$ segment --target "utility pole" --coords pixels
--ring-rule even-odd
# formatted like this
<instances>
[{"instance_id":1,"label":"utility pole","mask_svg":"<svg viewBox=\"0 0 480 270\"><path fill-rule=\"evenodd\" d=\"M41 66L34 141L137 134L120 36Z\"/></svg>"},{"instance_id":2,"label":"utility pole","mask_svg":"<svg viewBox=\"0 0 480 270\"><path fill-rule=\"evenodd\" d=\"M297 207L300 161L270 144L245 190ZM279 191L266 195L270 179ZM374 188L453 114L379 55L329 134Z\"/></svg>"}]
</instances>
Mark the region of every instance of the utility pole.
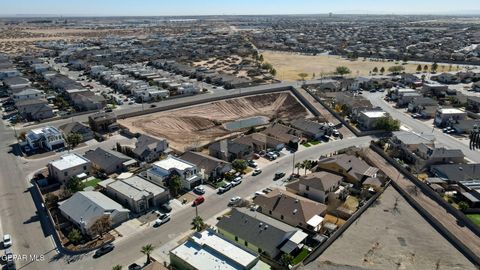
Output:
<instances>
[{"instance_id":1,"label":"utility pole","mask_svg":"<svg viewBox=\"0 0 480 270\"><path fill-rule=\"evenodd\" d=\"M296 152L293 152L292 165L292 177L293 177L295 170L295 156Z\"/></svg>"}]
</instances>

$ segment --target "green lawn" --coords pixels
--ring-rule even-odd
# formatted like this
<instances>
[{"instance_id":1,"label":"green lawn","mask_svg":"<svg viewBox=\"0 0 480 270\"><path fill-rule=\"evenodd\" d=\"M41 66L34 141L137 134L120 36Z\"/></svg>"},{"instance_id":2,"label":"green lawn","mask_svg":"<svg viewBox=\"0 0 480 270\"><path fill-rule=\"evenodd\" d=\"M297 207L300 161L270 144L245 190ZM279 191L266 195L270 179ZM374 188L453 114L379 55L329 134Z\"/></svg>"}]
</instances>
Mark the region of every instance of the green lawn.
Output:
<instances>
[{"instance_id":1,"label":"green lawn","mask_svg":"<svg viewBox=\"0 0 480 270\"><path fill-rule=\"evenodd\" d=\"M292 264L292 265L296 265L304 260L306 257L310 252L305 248L303 248L301 252L293 259Z\"/></svg>"},{"instance_id":2,"label":"green lawn","mask_svg":"<svg viewBox=\"0 0 480 270\"><path fill-rule=\"evenodd\" d=\"M99 179L94 178L96 179L89 180L84 182L83 183L84 188L89 186L95 188L99 182L103 181Z\"/></svg>"},{"instance_id":3,"label":"green lawn","mask_svg":"<svg viewBox=\"0 0 480 270\"><path fill-rule=\"evenodd\" d=\"M313 141L308 141L309 144L313 145L317 145L321 143L320 141L316 140L311 140Z\"/></svg>"},{"instance_id":4,"label":"green lawn","mask_svg":"<svg viewBox=\"0 0 480 270\"><path fill-rule=\"evenodd\" d=\"M301 144L305 147L310 147L311 145L312 144L306 143Z\"/></svg>"},{"instance_id":5,"label":"green lawn","mask_svg":"<svg viewBox=\"0 0 480 270\"><path fill-rule=\"evenodd\" d=\"M467 214L467 217L473 221L473 222L479 226L480 226L480 214Z\"/></svg>"},{"instance_id":6,"label":"green lawn","mask_svg":"<svg viewBox=\"0 0 480 270\"><path fill-rule=\"evenodd\" d=\"M221 182L214 183L214 186L217 188L219 188L227 184L227 182L225 181L219 181Z\"/></svg>"}]
</instances>

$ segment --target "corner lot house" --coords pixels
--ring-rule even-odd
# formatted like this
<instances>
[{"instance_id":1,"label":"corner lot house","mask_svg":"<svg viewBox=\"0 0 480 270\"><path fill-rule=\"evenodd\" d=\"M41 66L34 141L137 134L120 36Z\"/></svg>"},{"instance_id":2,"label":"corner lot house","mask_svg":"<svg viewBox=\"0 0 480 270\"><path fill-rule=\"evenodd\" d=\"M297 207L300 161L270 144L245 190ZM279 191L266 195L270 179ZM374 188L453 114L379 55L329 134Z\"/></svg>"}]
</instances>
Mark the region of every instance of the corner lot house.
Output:
<instances>
[{"instance_id":1,"label":"corner lot house","mask_svg":"<svg viewBox=\"0 0 480 270\"><path fill-rule=\"evenodd\" d=\"M137 165L137 161L119 152L112 150L99 147L94 150L87 151L84 156L92 162L93 167L99 170L108 174L118 173L123 172L129 169L129 168Z\"/></svg>"},{"instance_id":2,"label":"corner lot house","mask_svg":"<svg viewBox=\"0 0 480 270\"><path fill-rule=\"evenodd\" d=\"M76 193L68 199L59 203L59 208L63 216L73 223L85 234L95 236L95 233L91 231L92 225L100 218L107 215L111 220L112 227L115 227L128 220L130 211L128 209L124 209L121 205L99 192L93 191L82 191Z\"/></svg>"},{"instance_id":3,"label":"corner lot house","mask_svg":"<svg viewBox=\"0 0 480 270\"><path fill-rule=\"evenodd\" d=\"M259 256L237 244L232 243L224 238L218 235L213 230L205 230L207 231L198 232L192 235L187 241L170 251L170 260L175 269L191 269L206 270L215 269L230 270L243 269L248 270L253 268L258 264L265 264L259 260ZM271 269L269 267L261 269Z\"/></svg>"},{"instance_id":4,"label":"corner lot house","mask_svg":"<svg viewBox=\"0 0 480 270\"><path fill-rule=\"evenodd\" d=\"M153 164L152 168L147 171L147 178L158 185L163 185L165 181L169 180L172 175L177 175L180 177L182 184L182 188L189 190L202 183L202 178L198 174L197 166L191 163L178 158L169 155L166 159L156 162Z\"/></svg>"},{"instance_id":5,"label":"corner lot house","mask_svg":"<svg viewBox=\"0 0 480 270\"><path fill-rule=\"evenodd\" d=\"M158 207L169 200L169 192L163 188L148 181L138 176L134 176L128 179L118 180L108 179L99 183L105 190L106 194L111 198L123 205L127 207L132 211L136 213L142 213L153 207Z\"/></svg>"},{"instance_id":6,"label":"corner lot house","mask_svg":"<svg viewBox=\"0 0 480 270\"><path fill-rule=\"evenodd\" d=\"M318 202L323 203L327 202L329 195L334 193L339 187L343 179L342 176L324 171L319 172L315 172L301 177L298 181L290 183L286 186L287 190L291 192Z\"/></svg>"},{"instance_id":7,"label":"corner lot house","mask_svg":"<svg viewBox=\"0 0 480 270\"><path fill-rule=\"evenodd\" d=\"M379 120L388 116L389 115L385 112L380 110L376 110L376 111L361 111L358 117L358 121L360 129L365 130L372 130L376 129L377 124Z\"/></svg>"},{"instance_id":8,"label":"corner lot house","mask_svg":"<svg viewBox=\"0 0 480 270\"><path fill-rule=\"evenodd\" d=\"M74 122L72 123L68 123L64 125L60 126L60 128L66 136L67 136L73 133L82 135L82 142L84 142L90 140L94 138L94 134L92 130L86 125L82 123L78 122Z\"/></svg>"},{"instance_id":9,"label":"corner lot house","mask_svg":"<svg viewBox=\"0 0 480 270\"><path fill-rule=\"evenodd\" d=\"M75 176L79 176L88 175L91 173L91 162L87 159L77 154L73 153L73 154L64 155L59 159L48 164L48 169L50 177L54 178L54 179L63 184Z\"/></svg>"},{"instance_id":10,"label":"corner lot house","mask_svg":"<svg viewBox=\"0 0 480 270\"><path fill-rule=\"evenodd\" d=\"M282 254L290 254L302 247L304 242L308 235L300 230L263 214L262 213L254 212L244 208L233 208L229 216L224 217L217 223L218 233L230 240L244 246L254 252L273 259L279 259Z\"/></svg>"},{"instance_id":11,"label":"corner lot house","mask_svg":"<svg viewBox=\"0 0 480 270\"><path fill-rule=\"evenodd\" d=\"M48 151L52 151L64 148L65 146L65 141L61 132L57 128L50 126L40 128L31 130L26 135L26 140L31 149L35 150L39 149L43 149Z\"/></svg>"},{"instance_id":12,"label":"corner lot house","mask_svg":"<svg viewBox=\"0 0 480 270\"><path fill-rule=\"evenodd\" d=\"M120 145L121 151L126 154L134 157L138 160L149 162L157 161L162 153L167 152L169 145L167 140L163 138L159 139L146 135L142 135L137 138L132 139L130 143Z\"/></svg>"}]
</instances>

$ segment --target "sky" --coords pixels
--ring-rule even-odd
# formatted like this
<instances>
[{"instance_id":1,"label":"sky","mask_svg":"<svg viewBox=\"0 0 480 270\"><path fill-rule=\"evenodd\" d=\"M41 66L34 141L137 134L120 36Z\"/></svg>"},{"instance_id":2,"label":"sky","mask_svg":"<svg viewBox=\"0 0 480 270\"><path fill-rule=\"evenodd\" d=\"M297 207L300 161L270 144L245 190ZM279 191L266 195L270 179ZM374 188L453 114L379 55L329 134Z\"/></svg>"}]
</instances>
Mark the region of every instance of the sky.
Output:
<instances>
[{"instance_id":1,"label":"sky","mask_svg":"<svg viewBox=\"0 0 480 270\"><path fill-rule=\"evenodd\" d=\"M254 15L261 14L325 14L331 12L349 14L480 14L480 0L364 0L237 0L233 1L227 0L18 0L12 1L0 0L0 15L14 16L19 15L52 15L75 16L141 16L184 15L245 15L250 14Z\"/></svg>"}]
</instances>

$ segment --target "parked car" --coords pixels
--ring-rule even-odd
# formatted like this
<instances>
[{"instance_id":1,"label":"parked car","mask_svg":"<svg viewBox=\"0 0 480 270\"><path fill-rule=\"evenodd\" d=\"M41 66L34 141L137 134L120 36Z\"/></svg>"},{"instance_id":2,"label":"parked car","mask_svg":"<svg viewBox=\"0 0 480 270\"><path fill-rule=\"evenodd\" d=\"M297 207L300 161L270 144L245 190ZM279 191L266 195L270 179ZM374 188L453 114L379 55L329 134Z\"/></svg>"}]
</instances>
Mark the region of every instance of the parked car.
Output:
<instances>
[{"instance_id":1,"label":"parked car","mask_svg":"<svg viewBox=\"0 0 480 270\"><path fill-rule=\"evenodd\" d=\"M114 245L110 243L111 244L107 244L98 249L94 254L94 258L97 258L106 254L114 250Z\"/></svg>"},{"instance_id":2,"label":"parked car","mask_svg":"<svg viewBox=\"0 0 480 270\"><path fill-rule=\"evenodd\" d=\"M262 190L263 193L268 194L268 193L273 191L272 190L271 188L266 188Z\"/></svg>"},{"instance_id":3,"label":"parked car","mask_svg":"<svg viewBox=\"0 0 480 270\"><path fill-rule=\"evenodd\" d=\"M141 266L135 263L132 264L128 266L128 270L141 270L142 268Z\"/></svg>"},{"instance_id":4,"label":"parked car","mask_svg":"<svg viewBox=\"0 0 480 270\"><path fill-rule=\"evenodd\" d=\"M228 204L230 206L238 204L242 199L240 198L242 197L237 196L232 198L231 198Z\"/></svg>"},{"instance_id":5,"label":"parked car","mask_svg":"<svg viewBox=\"0 0 480 270\"><path fill-rule=\"evenodd\" d=\"M234 187L242 183L242 178L240 177L236 177L231 183L232 187Z\"/></svg>"},{"instance_id":6,"label":"parked car","mask_svg":"<svg viewBox=\"0 0 480 270\"><path fill-rule=\"evenodd\" d=\"M252 176L254 176L258 175L262 173L262 170L258 168L257 168L252 172Z\"/></svg>"},{"instance_id":7,"label":"parked car","mask_svg":"<svg viewBox=\"0 0 480 270\"><path fill-rule=\"evenodd\" d=\"M196 186L198 187L195 187L193 191L198 194L204 194L205 192L205 191L204 187L200 186Z\"/></svg>"},{"instance_id":8,"label":"parked car","mask_svg":"<svg viewBox=\"0 0 480 270\"><path fill-rule=\"evenodd\" d=\"M265 193L264 192L260 190L261 191L256 191L254 195L257 196L263 195L267 194Z\"/></svg>"},{"instance_id":9,"label":"parked car","mask_svg":"<svg viewBox=\"0 0 480 270\"><path fill-rule=\"evenodd\" d=\"M154 104L152 104L151 103L150 108L153 108L158 107Z\"/></svg>"},{"instance_id":10,"label":"parked car","mask_svg":"<svg viewBox=\"0 0 480 270\"><path fill-rule=\"evenodd\" d=\"M154 222L154 227L157 227L169 221L170 221L170 214L164 213L165 214L161 214L159 218Z\"/></svg>"},{"instance_id":11,"label":"parked car","mask_svg":"<svg viewBox=\"0 0 480 270\"><path fill-rule=\"evenodd\" d=\"M204 202L205 200L206 199L202 196L197 197L194 201L193 200L192 206L197 206Z\"/></svg>"},{"instance_id":12,"label":"parked car","mask_svg":"<svg viewBox=\"0 0 480 270\"><path fill-rule=\"evenodd\" d=\"M286 175L285 174L284 172L277 172L276 174L275 172L274 180L277 180L282 178Z\"/></svg>"},{"instance_id":13,"label":"parked car","mask_svg":"<svg viewBox=\"0 0 480 270\"><path fill-rule=\"evenodd\" d=\"M13 242L12 238L10 234L5 234L3 237L3 246L4 248L8 248L8 247L12 246Z\"/></svg>"},{"instance_id":14,"label":"parked car","mask_svg":"<svg viewBox=\"0 0 480 270\"><path fill-rule=\"evenodd\" d=\"M232 188L232 184L228 183L228 184L223 185L225 186L220 187L218 191L219 193L223 193L231 189Z\"/></svg>"},{"instance_id":15,"label":"parked car","mask_svg":"<svg viewBox=\"0 0 480 270\"><path fill-rule=\"evenodd\" d=\"M247 161L248 165L249 166L253 168L256 168L258 165L255 161L251 160L249 160Z\"/></svg>"},{"instance_id":16,"label":"parked car","mask_svg":"<svg viewBox=\"0 0 480 270\"><path fill-rule=\"evenodd\" d=\"M172 211L172 207L167 203L166 203L162 205L161 208L162 210L168 213Z\"/></svg>"}]
</instances>

